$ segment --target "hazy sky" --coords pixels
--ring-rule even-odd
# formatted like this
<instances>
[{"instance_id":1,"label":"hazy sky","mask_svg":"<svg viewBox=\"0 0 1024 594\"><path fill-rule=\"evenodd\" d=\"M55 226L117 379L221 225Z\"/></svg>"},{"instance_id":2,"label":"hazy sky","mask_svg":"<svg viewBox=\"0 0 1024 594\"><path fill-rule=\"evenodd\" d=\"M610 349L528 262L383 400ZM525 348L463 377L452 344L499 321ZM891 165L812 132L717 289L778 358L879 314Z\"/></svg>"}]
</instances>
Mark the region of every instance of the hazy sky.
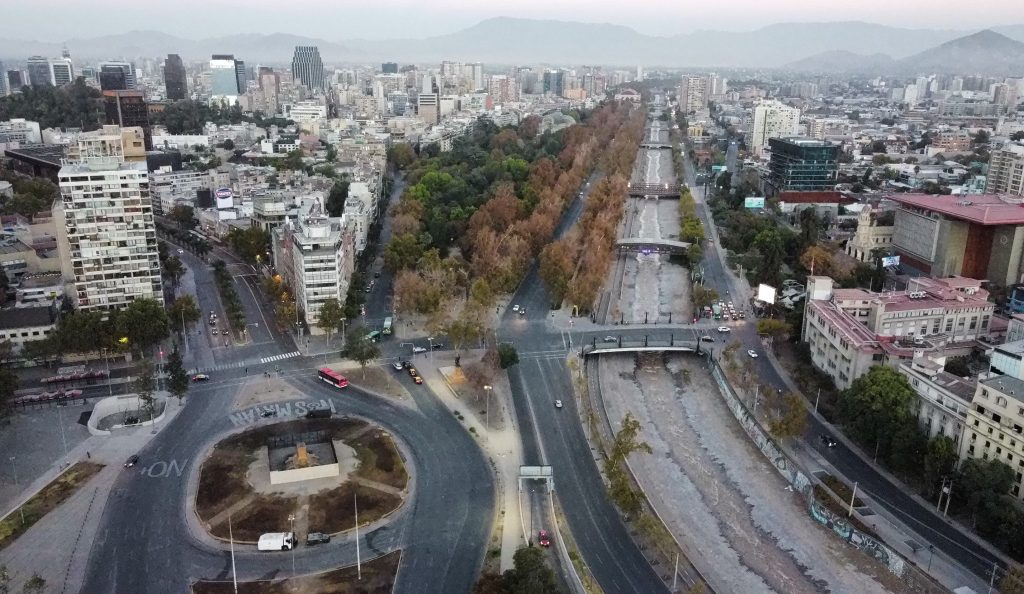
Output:
<instances>
[{"instance_id":1,"label":"hazy sky","mask_svg":"<svg viewBox=\"0 0 1024 594\"><path fill-rule=\"evenodd\" d=\"M730 0L723 2L687 0L352 0L0 0L0 14L9 25L0 34L14 38L56 42L76 37L84 38L136 29L155 29L186 38L212 37L221 34L287 32L326 39L424 37L452 32L490 17L501 16L604 22L625 25L647 34L667 35L700 29L747 30L778 22L858 20L912 28L980 29L988 26L1024 23L1021 0L857 0Z\"/></svg>"}]
</instances>

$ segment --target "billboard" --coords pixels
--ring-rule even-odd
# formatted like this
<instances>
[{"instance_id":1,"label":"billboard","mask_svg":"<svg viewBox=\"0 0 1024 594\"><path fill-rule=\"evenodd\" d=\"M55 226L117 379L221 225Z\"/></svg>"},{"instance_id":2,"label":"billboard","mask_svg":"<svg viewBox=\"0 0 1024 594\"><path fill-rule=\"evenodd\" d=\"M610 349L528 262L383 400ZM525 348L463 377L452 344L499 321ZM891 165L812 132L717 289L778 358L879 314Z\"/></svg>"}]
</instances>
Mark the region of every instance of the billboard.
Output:
<instances>
[{"instance_id":1,"label":"billboard","mask_svg":"<svg viewBox=\"0 0 1024 594\"><path fill-rule=\"evenodd\" d=\"M896 255L897 256L887 256L882 258L882 267L891 267L898 266L900 262L900 256Z\"/></svg>"},{"instance_id":2,"label":"billboard","mask_svg":"<svg viewBox=\"0 0 1024 594\"><path fill-rule=\"evenodd\" d=\"M229 188L219 188L214 193L216 200L216 208L221 209L229 208L233 207L233 191Z\"/></svg>"},{"instance_id":3,"label":"billboard","mask_svg":"<svg viewBox=\"0 0 1024 594\"><path fill-rule=\"evenodd\" d=\"M765 303L774 304L776 299L776 288L763 284L759 284L758 288L757 299Z\"/></svg>"},{"instance_id":4,"label":"billboard","mask_svg":"<svg viewBox=\"0 0 1024 594\"><path fill-rule=\"evenodd\" d=\"M765 197L748 197L744 199L744 207L749 209L750 208L764 208L765 204Z\"/></svg>"}]
</instances>

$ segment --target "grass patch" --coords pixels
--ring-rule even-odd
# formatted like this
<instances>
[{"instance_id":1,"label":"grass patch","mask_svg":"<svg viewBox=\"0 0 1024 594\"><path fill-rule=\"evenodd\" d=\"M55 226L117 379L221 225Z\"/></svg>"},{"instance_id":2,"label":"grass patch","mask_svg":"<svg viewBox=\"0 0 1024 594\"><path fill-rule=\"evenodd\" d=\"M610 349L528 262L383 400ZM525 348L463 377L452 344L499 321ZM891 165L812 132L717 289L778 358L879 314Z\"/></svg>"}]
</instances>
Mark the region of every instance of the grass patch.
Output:
<instances>
[{"instance_id":1,"label":"grass patch","mask_svg":"<svg viewBox=\"0 0 1024 594\"><path fill-rule=\"evenodd\" d=\"M877 535L873 529L865 524L856 517L847 517L849 510L848 506L841 504L834 499L821 485L815 484L813 488L814 497L819 504L828 509L833 513L845 519L855 528L859 531L873 537L877 538Z\"/></svg>"},{"instance_id":2,"label":"grass patch","mask_svg":"<svg viewBox=\"0 0 1024 594\"><path fill-rule=\"evenodd\" d=\"M269 532L287 532L290 528L288 516L295 511L297 498L272 495L259 495L251 502L231 518L231 531L235 540L239 542L257 542L262 534ZM229 538L229 523L225 521L213 527L210 532L215 536L225 539Z\"/></svg>"},{"instance_id":3,"label":"grass patch","mask_svg":"<svg viewBox=\"0 0 1024 594\"><path fill-rule=\"evenodd\" d=\"M831 490L844 502L848 505L850 500L853 495L853 491L846 483L834 476L826 473L821 480ZM865 504L858 497L854 502L854 507L861 507Z\"/></svg>"},{"instance_id":4,"label":"grass patch","mask_svg":"<svg viewBox=\"0 0 1024 594\"><path fill-rule=\"evenodd\" d=\"M370 431L355 439L346 441L357 453L360 463L355 475L365 479L381 483L400 489L404 489L408 481L408 475L396 445L388 434L382 430Z\"/></svg>"},{"instance_id":5,"label":"grass patch","mask_svg":"<svg viewBox=\"0 0 1024 594\"><path fill-rule=\"evenodd\" d=\"M239 594L293 594L297 593L322 594L389 594L393 591L394 582L401 554L397 551L373 560L361 564L361 579L357 580L357 568L353 566L324 573L287 579L249 582L239 582L238 589ZM224 581L201 581L194 583L191 590L193 594L232 594L234 590L231 580Z\"/></svg>"},{"instance_id":6,"label":"grass patch","mask_svg":"<svg viewBox=\"0 0 1024 594\"><path fill-rule=\"evenodd\" d=\"M400 399L406 399L408 394L395 376L399 374L389 364L385 366L366 366L364 378L363 370L358 367L342 369L342 373L347 377L352 385L375 392ZM400 373L405 374L404 370Z\"/></svg>"},{"instance_id":7,"label":"grass patch","mask_svg":"<svg viewBox=\"0 0 1024 594\"><path fill-rule=\"evenodd\" d=\"M308 525L310 531L319 531L329 533L337 533L354 528L354 494L358 497L359 519L361 525L375 521L401 505L402 501L401 497L350 482L348 482L339 487L318 493L309 497Z\"/></svg>"},{"instance_id":8,"label":"grass patch","mask_svg":"<svg viewBox=\"0 0 1024 594\"><path fill-rule=\"evenodd\" d=\"M38 493L32 497L19 508L15 510L0 522L0 550L10 545L22 534L78 491L85 483L102 469L104 465L88 462L78 462L68 470L52 481Z\"/></svg>"}]
</instances>

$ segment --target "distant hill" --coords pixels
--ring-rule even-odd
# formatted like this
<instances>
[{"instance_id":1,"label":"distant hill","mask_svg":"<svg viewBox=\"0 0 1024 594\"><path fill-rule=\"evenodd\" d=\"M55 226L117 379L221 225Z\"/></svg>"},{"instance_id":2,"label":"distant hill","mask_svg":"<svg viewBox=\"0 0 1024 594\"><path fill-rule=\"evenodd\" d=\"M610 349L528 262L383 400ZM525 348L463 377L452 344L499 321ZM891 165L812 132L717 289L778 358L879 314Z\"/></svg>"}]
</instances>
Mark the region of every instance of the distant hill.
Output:
<instances>
[{"instance_id":1,"label":"distant hill","mask_svg":"<svg viewBox=\"0 0 1024 594\"><path fill-rule=\"evenodd\" d=\"M1020 75L1024 70L1024 43L990 30L984 30L977 33L952 40L899 61L898 67L901 71L913 73L931 72L952 74L961 73L979 73L993 75Z\"/></svg>"},{"instance_id":2,"label":"distant hill","mask_svg":"<svg viewBox=\"0 0 1024 594\"><path fill-rule=\"evenodd\" d=\"M870 55L864 55L844 50L833 50L824 52L784 65L782 69L800 72L826 73L831 72L866 73L891 71L895 62L889 55L878 53Z\"/></svg>"},{"instance_id":3,"label":"distant hill","mask_svg":"<svg viewBox=\"0 0 1024 594\"><path fill-rule=\"evenodd\" d=\"M879 48L910 69L925 65L929 48L963 38L965 31L903 28L859 22L781 23L746 32L700 31L667 37L645 35L619 25L511 18L492 18L453 33L420 39L363 40L351 39L336 42L283 33L231 35L193 41L154 31L136 31L85 39L69 39L66 43L73 56L84 59L157 57L176 52L187 60L207 59L213 53L230 53L250 64L288 64L295 45L317 45L325 63L371 63L390 60L406 63L436 63L442 60L478 60L490 64L579 64L658 67L795 67L811 70L860 71L886 66L885 58L872 52ZM0 60L19 61L33 54L59 56L63 43L0 38ZM971 50L962 43L946 53L959 65L983 65L984 47L1005 47L990 39ZM1024 42L1024 25L999 26L1001 34ZM989 56L1000 64L1013 60L1011 55Z\"/></svg>"}]
</instances>

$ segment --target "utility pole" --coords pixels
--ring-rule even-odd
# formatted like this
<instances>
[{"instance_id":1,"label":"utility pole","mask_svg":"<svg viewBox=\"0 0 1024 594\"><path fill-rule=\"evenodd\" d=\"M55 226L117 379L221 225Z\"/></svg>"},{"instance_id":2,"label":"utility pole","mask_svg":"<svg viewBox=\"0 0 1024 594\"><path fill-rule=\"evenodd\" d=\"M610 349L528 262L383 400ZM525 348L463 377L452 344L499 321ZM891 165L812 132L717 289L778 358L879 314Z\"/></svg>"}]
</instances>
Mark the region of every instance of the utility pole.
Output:
<instances>
[{"instance_id":1,"label":"utility pole","mask_svg":"<svg viewBox=\"0 0 1024 594\"><path fill-rule=\"evenodd\" d=\"M487 429L489 430L489 403L491 391L493 390L492 386L486 384L483 388L485 392L486 401L485 410L486 410L485 417L485 424Z\"/></svg>"},{"instance_id":2,"label":"utility pole","mask_svg":"<svg viewBox=\"0 0 1024 594\"><path fill-rule=\"evenodd\" d=\"M10 459L14 476L14 480L16 488L20 485L19 484L16 466L16 457L12 455ZM25 522L24 511L24 504L19 507L22 525L24 526Z\"/></svg>"},{"instance_id":3,"label":"utility pole","mask_svg":"<svg viewBox=\"0 0 1024 594\"><path fill-rule=\"evenodd\" d=\"M677 592L678 565L679 561L679 554L677 551L675 558L675 566L673 575L672 592Z\"/></svg>"},{"instance_id":4,"label":"utility pole","mask_svg":"<svg viewBox=\"0 0 1024 594\"><path fill-rule=\"evenodd\" d=\"M854 503L856 499L856 494L858 486L858 482L855 482L849 506L848 517L852 517L852 513L854 508Z\"/></svg>"},{"instance_id":5,"label":"utility pole","mask_svg":"<svg viewBox=\"0 0 1024 594\"><path fill-rule=\"evenodd\" d=\"M232 571L232 575L234 594L238 594L237 576L236 571L235 558L233 544L233 535L231 519L231 515L229 515L229 537L231 557Z\"/></svg>"},{"instance_id":6,"label":"utility pole","mask_svg":"<svg viewBox=\"0 0 1024 594\"><path fill-rule=\"evenodd\" d=\"M359 532L357 497L356 493L353 493L355 523L355 527L357 562L357 580L361 580L361 562L360 555Z\"/></svg>"},{"instance_id":7,"label":"utility pole","mask_svg":"<svg viewBox=\"0 0 1024 594\"><path fill-rule=\"evenodd\" d=\"M296 577L295 562L295 548L297 544L294 532L294 526L295 514L289 514L288 519L290 523L290 535L293 541L291 544L291 551L292 573L293 578Z\"/></svg>"},{"instance_id":8,"label":"utility pole","mask_svg":"<svg viewBox=\"0 0 1024 594\"><path fill-rule=\"evenodd\" d=\"M820 390L821 392L820 386L817 391L817 394L814 407L814 412L817 413L818 411L818 405L820 398Z\"/></svg>"}]
</instances>

